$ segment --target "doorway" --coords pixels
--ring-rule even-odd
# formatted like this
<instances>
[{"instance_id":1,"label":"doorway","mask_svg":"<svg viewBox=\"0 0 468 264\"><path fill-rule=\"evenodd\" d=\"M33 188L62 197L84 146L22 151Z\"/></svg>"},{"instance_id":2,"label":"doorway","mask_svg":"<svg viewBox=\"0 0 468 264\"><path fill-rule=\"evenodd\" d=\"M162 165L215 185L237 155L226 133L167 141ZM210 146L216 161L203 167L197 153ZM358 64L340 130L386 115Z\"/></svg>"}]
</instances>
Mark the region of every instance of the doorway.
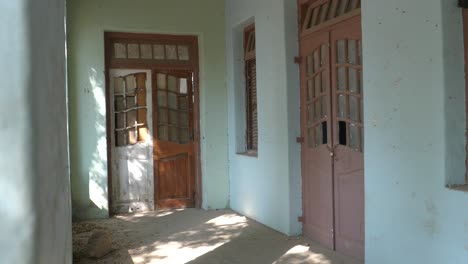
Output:
<instances>
[{"instance_id":1,"label":"doorway","mask_svg":"<svg viewBox=\"0 0 468 264\"><path fill-rule=\"evenodd\" d=\"M304 218L303 227L304 235L326 246L343 253L360 259L364 259L364 183L362 81L362 58L360 4L359 0L316 0L304 1L299 0L300 18L301 94L301 131L304 136L302 149L303 205Z\"/></svg>"},{"instance_id":2,"label":"doorway","mask_svg":"<svg viewBox=\"0 0 468 264\"><path fill-rule=\"evenodd\" d=\"M198 40L196 36L144 34L105 32L106 52L106 83L108 166L109 206L111 214L167 208L201 207L201 172L200 161L198 63Z\"/></svg>"}]
</instances>

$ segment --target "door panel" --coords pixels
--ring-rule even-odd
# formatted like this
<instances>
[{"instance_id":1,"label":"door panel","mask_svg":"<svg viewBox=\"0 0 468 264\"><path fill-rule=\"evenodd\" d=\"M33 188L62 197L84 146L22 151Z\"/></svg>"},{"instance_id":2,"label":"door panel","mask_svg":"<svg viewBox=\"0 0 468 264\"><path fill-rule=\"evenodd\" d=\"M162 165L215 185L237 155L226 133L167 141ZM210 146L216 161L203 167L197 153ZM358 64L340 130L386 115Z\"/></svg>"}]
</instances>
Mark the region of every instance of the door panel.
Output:
<instances>
[{"instance_id":1,"label":"door panel","mask_svg":"<svg viewBox=\"0 0 468 264\"><path fill-rule=\"evenodd\" d=\"M331 47L332 75L333 113L334 178L335 222L335 242L336 250L355 257L362 259L364 255L364 170L363 147L362 92L362 57L360 16L340 24L335 25L331 31L330 39Z\"/></svg>"},{"instance_id":2,"label":"door panel","mask_svg":"<svg viewBox=\"0 0 468 264\"><path fill-rule=\"evenodd\" d=\"M152 82L150 70L110 69L110 85L111 123L110 130L112 131L110 145L111 153L112 189L110 193L112 197L112 213L126 213L135 211L154 210L153 176L152 143L152 114L151 88Z\"/></svg>"},{"instance_id":3,"label":"door panel","mask_svg":"<svg viewBox=\"0 0 468 264\"><path fill-rule=\"evenodd\" d=\"M184 71L157 71L153 74L155 79L155 85L153 95L156 106L153 113L154 119L154 130L156 134L154 142L155 186L155 199L157 208L172 208L195 207L195 181L194 158L193 123L193 96L192 73Z\"/></svg>"},{"instance_id":4,"label":"door panel","mask_svg":"<svg viewBox=\"0 0 468 264\"><path fill-rule=\"evenodd\" d=\"M329 50L328 45L330 33L326 32L303 40L301 55L305 61L301 68L301 112L302 134L306 135L302 151L303 187L304 234L309 237L329 247L333 247L333 209L332 158L329 150L331 146L331 128L330 115L331 111L330 98Z\"/></svg>"}]
</instances>

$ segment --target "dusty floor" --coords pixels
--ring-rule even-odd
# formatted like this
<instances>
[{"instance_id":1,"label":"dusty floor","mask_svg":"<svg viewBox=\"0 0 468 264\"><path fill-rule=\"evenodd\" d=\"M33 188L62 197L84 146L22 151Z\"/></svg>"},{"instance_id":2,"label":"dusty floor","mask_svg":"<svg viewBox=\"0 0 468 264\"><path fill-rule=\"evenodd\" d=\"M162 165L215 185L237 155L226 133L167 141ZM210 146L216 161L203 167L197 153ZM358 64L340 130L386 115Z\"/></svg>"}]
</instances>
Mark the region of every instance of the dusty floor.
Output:
<instances>
[{"instance_id":1,"label":"dusty floor","mask_svg":"<svg viewBox=\"0 0 468 264\"><path fill-rule=\"evenodd\" d=\"M289 238L258 223L228 210L218 211L205 211L193 209L174 211L162 211L119 216L109 219L77 223L73 225L73 241L74 263L114 263L129 264L152 263L198 263L202 264L235 263L249 264L276 263L348 264L361 264L360 262L347 258L301 238ZM107 230L112 234L114 250L100 260L86 259L84 250L87 240L95 229Z\"/></svg>"}]
</instances>

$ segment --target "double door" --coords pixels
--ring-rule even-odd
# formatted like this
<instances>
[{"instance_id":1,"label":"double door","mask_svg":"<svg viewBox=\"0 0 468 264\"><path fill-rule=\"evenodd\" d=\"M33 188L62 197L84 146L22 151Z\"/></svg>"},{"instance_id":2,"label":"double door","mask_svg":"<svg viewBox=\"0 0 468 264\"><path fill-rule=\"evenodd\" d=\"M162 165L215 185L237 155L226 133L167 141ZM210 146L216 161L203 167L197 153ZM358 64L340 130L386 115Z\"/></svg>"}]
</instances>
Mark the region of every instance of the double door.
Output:
<instances>
[{"instance_id":1,"label":"double door","mask_svg":"<svg viewBox=\"0 0 468 264\"><path fill-rule=\"evenodd\" d=\"M364 255L364 186L363 133L362 54L360 17L356 16L308 35L301 38L301 128L304 139L302 149L304 234L308 237L340 252L362 259Z\"/></svg>"}]
</instances>

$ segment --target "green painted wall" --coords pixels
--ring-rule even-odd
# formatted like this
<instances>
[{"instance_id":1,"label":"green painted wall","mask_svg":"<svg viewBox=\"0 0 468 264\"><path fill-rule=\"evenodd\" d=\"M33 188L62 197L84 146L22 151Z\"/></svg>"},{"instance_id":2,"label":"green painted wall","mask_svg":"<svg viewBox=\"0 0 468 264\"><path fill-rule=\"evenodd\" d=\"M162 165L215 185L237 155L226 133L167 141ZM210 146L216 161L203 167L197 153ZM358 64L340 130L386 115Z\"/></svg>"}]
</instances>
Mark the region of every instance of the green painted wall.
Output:
<instances>
[{"instance_id":1,"label":"green painted wall","mask_svg":"<svg viewBox=\"0 0 468 264\"><path fill-rule=\"evenodd\" d=\"M229 188L227 164L227 95L225 79L225 38L224 1L214 0L200 0L196 1L182 0L142 0L138 1L122 0L68 0L68 15L67 19L69 83L71 180L72 186L73 215L75 219L99 218L108 216L107 199L107 168L104 81L104 31L112 31L177 34L195 34L199 35L200 55L200 89L203 191L203 208L224 208L228 204Z\"/></svg>"}]
</instances>

